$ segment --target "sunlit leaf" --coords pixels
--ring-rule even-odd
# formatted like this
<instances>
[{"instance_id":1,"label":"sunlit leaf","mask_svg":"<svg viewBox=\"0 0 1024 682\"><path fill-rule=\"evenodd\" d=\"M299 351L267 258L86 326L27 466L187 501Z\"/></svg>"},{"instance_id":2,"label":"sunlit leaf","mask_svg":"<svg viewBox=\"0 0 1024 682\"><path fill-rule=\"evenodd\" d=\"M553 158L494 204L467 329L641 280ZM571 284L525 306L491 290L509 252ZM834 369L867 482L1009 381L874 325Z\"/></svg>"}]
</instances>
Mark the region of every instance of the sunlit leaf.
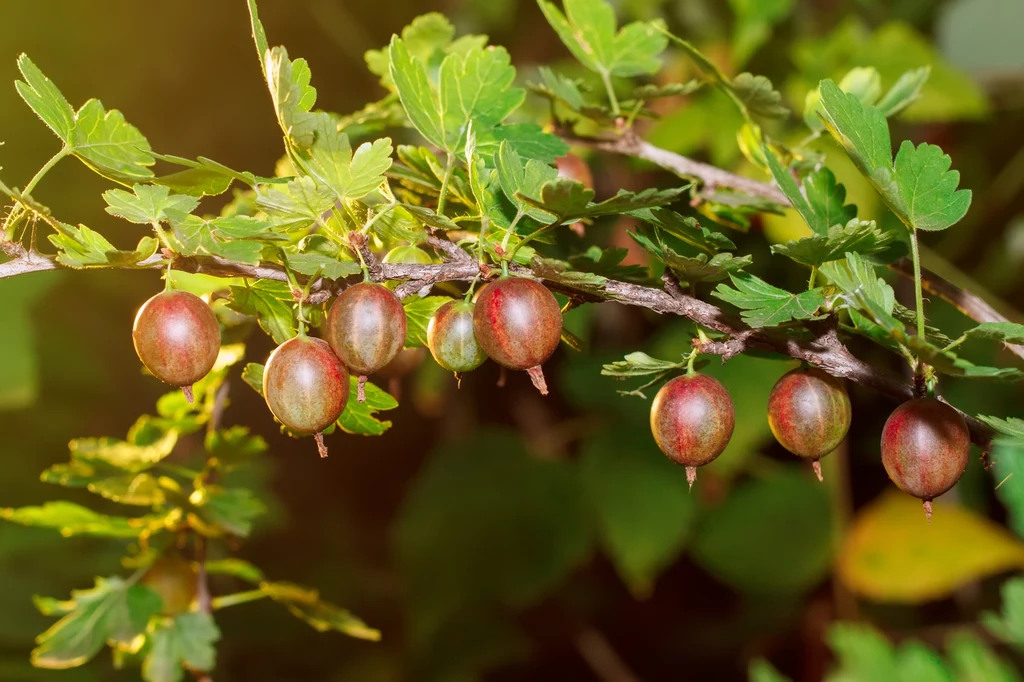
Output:
<instances>
[{"instance_id":1,"label":"sunlit leaf","mask_svg":"<svg viewBox=\"0 0 1024 682\"><path fill-rule=\"evenodd\" d=\"M946 597L965 584L986 576L1024 566L1024 545L1003 529L962 507L937 502L930 525L925 519L919 500L900 493L888 492L859 512L843 542L837 562L837 575L848 590L873 601L917 604Z\"/></svg>"}]
</instances>

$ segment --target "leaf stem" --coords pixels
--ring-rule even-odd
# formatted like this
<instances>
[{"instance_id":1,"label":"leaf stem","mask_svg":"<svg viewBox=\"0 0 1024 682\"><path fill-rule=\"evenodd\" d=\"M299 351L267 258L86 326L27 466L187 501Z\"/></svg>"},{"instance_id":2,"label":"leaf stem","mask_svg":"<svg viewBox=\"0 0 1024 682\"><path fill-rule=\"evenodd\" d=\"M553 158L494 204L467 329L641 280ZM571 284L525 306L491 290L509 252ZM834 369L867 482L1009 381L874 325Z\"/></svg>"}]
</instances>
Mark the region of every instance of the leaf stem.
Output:
<instances>
[{"instance_id":1,"label":"leaf stem","mask_svg":"<svg viewBox=\"0 0 1024 682\"><path fill-rule=\"evenodd\" d=\"M65 146L48 161L44 165L28 183L22 191L23 194L28 194L32 192L38 183L60 160L69 155L71 151L69 147Z\"/></svg>"},{"instance_id":2,"label":"leaf stem","mask_svg":"<svg viewBox=\"0 0 1024 682\"><path fill-rule=\"evenodd\" d=\"M267 597L266 593L259 589L247 591L218 597L212 599L211 604L212 609L215 610L245 603L256 601Z\"/></svg>"},{"instance_id":3,"label":"leaf stem","mask_svg":"<svg viewBox=\"0 0 1024 682\"><path fill-rule=\"evenodd\" d=\"M619 117L621 113L620 106L611 81L610 75L606 70L601 70L600 73L601 77L606 89L611 107L613 117Z\"/></svg>"},{"instance_id":4,"label":"leaf stem","mask_svg":"<svg viewBox=\"0 0 1024 682\"><path fill-rule=\"evenodd\" d=\"M46 162L21 191L24 196L30 194L41 180L60 160L69 155L71 151L69 147L65 146ZM22 209L22 205L18 202L8 215L0 231L4 241L9 240L12 236L9 232L9 228L14 224Z\"/></svg>"},{"instance_id":5,"label":"leaf stem","mask_svg":"<svg viewBox=\"0 0 1024 682\"><path fill-rule=\"evenodd\" d=\"M442 182L438 202L437 214L443 217L444 213L449 183L454 169L455 156L449 152L447 158L447 162L444 176Z\"/></svg>"},{"instance_id":6,"label":"leaf stem","mask_svg":"<svg viewBox=\"0 0 1024 682\"><path fill-rule=\"evenodd\" d=\"M808 289L809 291L814 289L816 280L817 272L817 267L812 265L808 285Z\"/></svg>"},{"instance_id":7,"label":"leaf stem","mask_svg":"<svg viewBox=\"0 0 1024 682\"><path fill-rule=\"evenodd\" d=\"M917 231L911 228L911 246L914 271L915 301L917 317L917 335L923 340L925 337L925 321L922 284L922 276Z\"/></svg>"},{"instance_id":8,"label":"leaf stem","mask_svg":"<svg viewBox=\"0 0 1024 682\"><path fill-rule=\"evenodd\" d=\"M512 260L516 254L523 246L558 226L563 222L559 219L555 219L557 220L537 230L520 241L512 250L508 255L507 260Z\"/></svg>"},{"instance_id":9,"label":"leaf stem","mask_svg":"<svg viewBox=\"0 0 1024 682\"><path fill-rule=\"evenodd\" d=\"M522 210L519 210L511 223L507 229L505 236L501 244L501 248L503 252L507 250L509 240L512 234L514 234L516 226L520 220L525 214Z\"/></svg>"}]
</instances>

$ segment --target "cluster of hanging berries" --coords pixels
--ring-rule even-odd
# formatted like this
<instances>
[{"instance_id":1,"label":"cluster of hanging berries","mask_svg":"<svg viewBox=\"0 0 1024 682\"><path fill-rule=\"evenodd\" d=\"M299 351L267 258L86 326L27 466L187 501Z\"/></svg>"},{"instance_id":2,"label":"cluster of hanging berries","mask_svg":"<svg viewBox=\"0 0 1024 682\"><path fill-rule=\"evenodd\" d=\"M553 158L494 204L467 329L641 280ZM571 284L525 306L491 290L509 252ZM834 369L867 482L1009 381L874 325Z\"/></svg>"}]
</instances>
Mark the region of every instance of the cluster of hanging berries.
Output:
<instances>
[{"instance_id":1,"label":"cluster of hanging berries","mask_svg":"<svg viewBox=\"0 0 1024 682\"><path fill-rule=\"evenodd\" d=\"M931 396L911 400L898 407L885 423L881 440L882 461L891 480L902 490L923 500L926 517L931 520L932 499L948 491L960 478L969 463L970 436L963 417L953 408ZM666 456L685 467L687 479L692 488L697 468L711 462L723 452L731 437L735 423L734 405L726 388L717 379L695 372L672 379L660 389L652 404L651 427L656 442ZM835 450L847 434L851 421L851 404L843 382L816 367L794 369L781 377L771 391L767 409L771 431L782 446L800 458L811 461L818 480L822 479L820 458Z\"/></svg>"},{"instance_id":2,"label":"cluster of hanging berries","mask_svg":"<svg viewBox=\"0 0 1024 682\"><path fill-rule=\"evenodd\" d=\"M386 286L368 281L348 287L334 300L325 319L324 340L308 336L302 326L298 335L277 347L268 357L263 374L263 394L274 417L294 433L314 436L321 456L328 455L321 433L339 419L349 400L350 373L357 376L357 400L364 402L366 376L386 370L402 353L408 331L405 311L399 298ZM548 393L541 366L557 349L562 329L561 310L551 291L535 280L508 276L482 286L474 300L454 300L441 306L429 321L427 333L429 350L440 366L459 375L479 367L488 356L506 369L525 370L542 395ZM212 370L220 349L220 327L210 307L199 297L183 291L167 290L149 299L138 312L132 333L137 355L154 376L169 384L181 387L190 403L193 399L192 385Z\"/></svg>"}]
</instances>

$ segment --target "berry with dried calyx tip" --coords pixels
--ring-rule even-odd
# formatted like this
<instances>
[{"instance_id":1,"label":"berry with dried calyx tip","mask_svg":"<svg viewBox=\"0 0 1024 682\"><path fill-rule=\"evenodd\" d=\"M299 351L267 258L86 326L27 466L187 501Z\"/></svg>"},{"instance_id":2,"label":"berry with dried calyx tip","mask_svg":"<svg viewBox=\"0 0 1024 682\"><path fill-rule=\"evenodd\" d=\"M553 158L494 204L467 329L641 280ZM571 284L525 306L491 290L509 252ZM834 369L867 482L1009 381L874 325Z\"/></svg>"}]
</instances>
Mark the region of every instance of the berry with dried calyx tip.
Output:
<instances>
[{"instance_id":1,"label":"berry with dried calyx tip","mask_svg":"<svg viewBox=\"0 0 1024 682\"><path fill-rule=\"evenodd\" d=\"M163 604L160 614L172 617L189 611L196 598L198 590L198 574L193 564L176 553L171 553L160 557L147 568L140 581L159 595Z\"/></svg>"},{"instance_id":2,"label":"berry with dried calyx tip","mask_svg":"<svg viewBox=\"0 0 1024 682\"><path fill-rule=\"evenodd\" d=\"M382 285L370 282L363 282L347 288L332 304L326 319L325 336L331 348L351 372L360 376L358 398L361 403L366 399L363 388L367 376L383 368L397 356L405 343L407 327L406 314L401 302L394 293Z\"/></svg>"},{"instance_id":3,"label":"berry with dried calyx tip","mask_svg":"<svg viewBox=\"0 0 1024 682\"><path fill-rule=\"evenodd\" d=\"M815 367L795 369L782 376L773 388L768 401L768 421L772 432L781 445L794 454L802 458L811 460L818 479L822 481L820 458L833 451L844 439L850 427L852 411L848 394L841 380Z\"/></svg>"},{"instance_id":4,"label":"berry with dried calyx tip","mask_svg":"<svg viewBox=\"0 0 1024 682\"><path fill-rule=\"evenodd\" d=\"M650 420L653 436L658 446L666 456L685 467L687 480L691 488L696 478L696 468L712 462L726 448L735 427L735 411L733 402L727 389L715 378L699 373L691 373L671 379L659 390L652 403Z\"/></svg>"},{"instance_id":5,"label":"berry with dried calyx tip","mask_svg":"<svg viewBox=\"0 0 1024 682\"><path fill-rule=\"evenodd\" d=\"M321 432L336 421L344 411L349 395L349 372L326 343L320 339L300 335L281 344L268 358L263 375L263 393L271 412L284 425L295 432L314 435L321 457L328 456Z\"/></svg>"},{"instance_id":6,"label":"berry with dried calyx tip","mask_svg":"<svg viewBox=\"0 0 1024 682\"><path fill-rule=\"evenodd\" d=\"M454 300L446 303L437 309L429 321L427 329L428 346L434 358L441 367L457 374L477 369L488 357L476 337L474 326L474 303L462 300Z\"/></svg>"},{"instance_id":7,"label":"berry with dried calyx tip","mask_svg":"<svg viewBox=\"0 0 1024 682\"><path fill-rule=\"evenodd\" d=\"M904 402L890 415L883 429L881 440L882 461L889 477L901 490L923 500L926 516L930 521L932 510L931 500L952 488L966 469L969 459L971 436L959 411L935 398L923 397Z\"/></svg>"},{"instance_id":8,"label":"berry with dried calyx tip","mask_svg":"<svg viewBox=\"0 0 1024 682\"><path fill-rule=\"evenodd\" d=\"M220 348L220 330L216 317L208 304L198 297L185 291L167 290L152 297L139 309L134 322L132 334L134 346L140 359L149 371L161 381L181 388L189 402L193 400L192 385L208 374L216 362Z\"/></svg>"},{"instance_id":9,"label":"berry with dried calyx tip","mask_svg":"<svg viewBox=\"0 0 1024 682\"><path fill-rule=\"evenodd\" d=\"M557 301L551 292L537 281L520 277L506 277L490 283L478 293L474 311L474 327L476 338L487 355L500 365L509 369L527 371L535 387L544 395L548 393L541 365L552 355L559 343L562 331L562 315Z\"/></svg>"}]
</instances>

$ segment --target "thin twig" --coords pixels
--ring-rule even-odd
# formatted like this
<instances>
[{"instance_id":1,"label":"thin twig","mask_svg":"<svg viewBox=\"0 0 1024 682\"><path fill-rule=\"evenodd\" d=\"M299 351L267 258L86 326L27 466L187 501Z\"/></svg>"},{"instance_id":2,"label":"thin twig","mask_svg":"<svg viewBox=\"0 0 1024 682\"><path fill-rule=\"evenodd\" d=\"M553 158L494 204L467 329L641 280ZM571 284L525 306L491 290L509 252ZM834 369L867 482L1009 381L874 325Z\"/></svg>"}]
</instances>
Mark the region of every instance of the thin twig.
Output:
<instances>
[{"instance_id":1,"label":"thin twig","mask_svg":"<svg viewBox=\"0 0 1024 682\"><path fill-rule=\"evenodd\" d=\"M1008 318L998 311L982 298L973 292L958 287L944 278L926 269L922 269L922 287L930 294L941 298L954 306L962 313L971 319L979 323L992 322L1011 322ZM909 279L913 279L913 267L912 262L905 258L889 266L892 270ZM1007 349L1019 357L1024 358L1024 346L1011 344L1004 344Z\"/></svg>"},{"instance_id":2,"label":"thin twig","mask_svg":"<svg viewBox=\"0 0 1024 682\"><path fill-rule=\"evenodd\" d=\"M600 291L575 292L578 300L590 302L615 301L628 305L646 308L658 313L684 316L706 328L728 335L729 341L704 343L702 352L719 354L726 358L749 349L767 349L810 363L833 375L858 383L899 401L909 400L914 394L912 384L857 359L840 340L835 329L831 328L812 336L789 329L752 329L735 317L710 304L680 290L671 277L667 277L665 289L608 279ZM393 280L408 281L398 289L412 285L417 289L428 283L447 281L471 281L478 277L488 279L499 271L483 272L475 260L429 264L380 264L374 255L371 270L378 273L379 281ZM234 263L215 257L175 258L171 267L223 277L260 277L286 281L285 272L278 266L252 266ZM989 448L994 433L988 426L968 415L962 413L970 429L973 441L985 451ZM53 269L49 257L36 254L33 267L37 269ZM162 268L167 266L162 256L144 261L145 267ZM518 274L532 276L532 270L517 265L512 269ZM572 289L565 282L550 282L552 289ZM4 267L21 260L0 264L0 277ZM323 285L343 288L345 282ZM45 262L49 267L39 267L38 262Z\"/></svg>"},{"instance_id":3,"label":"thin twig","mask_svg":"<svg viewBox=\"0 0 1024 682\"><path fill-rule=\"evenodd\" d=\"M630 130L617 137L597 138L568 134L563 131L562 136L568 143L592 148L646 160L681 177L698 180L707 188L730 188L786 206L791 204L781 190L770 184L735 174L658 147L647 142Z\"/></svg>"}]
</instances>

